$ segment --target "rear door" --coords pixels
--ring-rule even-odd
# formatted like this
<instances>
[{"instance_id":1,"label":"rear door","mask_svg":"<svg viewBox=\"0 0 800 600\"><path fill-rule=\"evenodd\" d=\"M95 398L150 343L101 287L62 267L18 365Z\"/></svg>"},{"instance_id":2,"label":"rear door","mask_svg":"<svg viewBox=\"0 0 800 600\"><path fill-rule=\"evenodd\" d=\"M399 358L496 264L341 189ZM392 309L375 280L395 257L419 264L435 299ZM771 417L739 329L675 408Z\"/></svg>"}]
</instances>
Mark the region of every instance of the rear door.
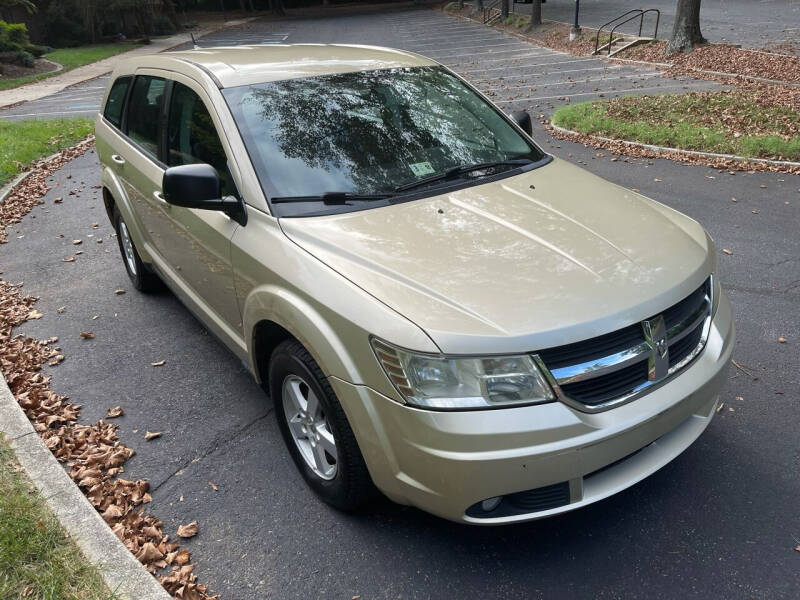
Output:
<instances>
[{"instance_id":1,"label":"rear door","mask_svg":"<svg viewBox=\"0 0 800 600\"><path fill-rule=\"evenodd\" d=\"M134 77L128 96L126 112L121 124L125 146L118 154L111 157L126 195L135 214L139 228L143 235L147 253L152 254L154 242L153 235L153 224L159 217L158 211L153 210L154 202L160 193L165 166L161 159L161 131L164 120L164 98L167 91L167 79L154 73L139 73Z\"/></svg>"}]
</instances>

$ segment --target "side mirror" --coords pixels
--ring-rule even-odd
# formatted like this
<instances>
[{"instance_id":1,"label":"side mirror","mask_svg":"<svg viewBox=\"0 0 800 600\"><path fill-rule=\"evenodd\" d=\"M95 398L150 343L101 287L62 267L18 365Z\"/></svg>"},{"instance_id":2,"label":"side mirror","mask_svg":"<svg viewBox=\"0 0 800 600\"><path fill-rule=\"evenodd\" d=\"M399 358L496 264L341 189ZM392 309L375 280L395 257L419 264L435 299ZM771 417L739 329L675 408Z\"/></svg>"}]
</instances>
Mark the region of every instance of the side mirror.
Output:
<instances>
[{"instance_id":1,"label":"side mirror","mask_svg":"<svg viewBox=\"0 0 800 600\"><path fill-rule=\"evenodd\" d=\"M532 136L532 123L530 115L527 111L516 111L510 115L511 117L518 126L530 136Z\"/></svg>"},{"instance_id":2,"label":"side mirror","mask_svg":"<svg viewBox=\"0 0 800 600\"><path fill-rule=\"evenodd\" d=\"M221 197L219 177L216 170L209 164L188 164L168 168L164 173L162 183L162 189L166 202L173 205L190 208L221 211L227 214L242 225L246 224L246 213L241 201L231 196Z\"/></svg>"}]
</instances>

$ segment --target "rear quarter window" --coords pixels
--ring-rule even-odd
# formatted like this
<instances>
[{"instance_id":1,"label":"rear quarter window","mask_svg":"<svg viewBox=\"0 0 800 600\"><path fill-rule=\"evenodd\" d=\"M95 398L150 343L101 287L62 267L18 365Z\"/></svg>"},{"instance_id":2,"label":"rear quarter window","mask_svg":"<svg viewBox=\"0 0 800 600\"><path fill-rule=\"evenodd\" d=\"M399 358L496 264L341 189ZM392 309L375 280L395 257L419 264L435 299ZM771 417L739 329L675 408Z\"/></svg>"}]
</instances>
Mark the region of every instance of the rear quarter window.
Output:
<instances>
[{"instance_id":1,"label":"rear quarter window","mask_svg":"<svg viewBox=\"0 0 800 600\"><path fill-rule=\"evenodd\" d=\"M132 78L128 76L116 78L113 84L110 91L105 105L103 114L106 119L116 127L119 128L121 125L124 104L128 89Z\"/></svg>"}]
</instances>

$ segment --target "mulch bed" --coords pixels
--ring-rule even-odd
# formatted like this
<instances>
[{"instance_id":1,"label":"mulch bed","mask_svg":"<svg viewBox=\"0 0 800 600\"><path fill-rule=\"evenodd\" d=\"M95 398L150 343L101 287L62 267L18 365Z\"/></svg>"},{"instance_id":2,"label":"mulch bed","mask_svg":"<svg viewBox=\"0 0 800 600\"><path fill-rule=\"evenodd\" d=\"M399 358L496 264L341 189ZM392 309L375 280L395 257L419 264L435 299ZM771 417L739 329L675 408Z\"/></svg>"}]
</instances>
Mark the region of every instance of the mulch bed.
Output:
<instances>
[{"instance_id":1,"label":"mulch bed","mask_svg":"<svg viewBox=\"0 0 800 600\"><path fill-rule=\"evenodd\" d=\"M746 49L724 44L709 44L696 47L691 53L665 55L666 42L660 41L635 46L614 56L616 57L650 62L669 63L674 66L666 76L673 76L683 74L702 76L698 71L704 70L784 82L791 83L800 83L800 57L774 52Z\"/></svg>"},{"instance_id":2,"label":"mulch bed","mask_svg":"<svg viewBox=\"0 0 800 600\"><path fill-rule=\"evenodd\" d=\"M91 425L78 424L80 406L50 389L50 378L42 373L41 368L45 363L54 367L64 360L57 338L38 340L21 334L13 335L13 329L28 320L43 317L34 307L37 298L24 295L19 287L0 278L0 368L12 392L46 445L60 462L64 463L70 476L124 544L173 597L183 600L212 600L219 597L209 593L207 587L197 581L190 553L163 531L163 523L143 508L151 502L148 480L131 481L121 478L125 462L136 452L119 441L117 425L101 420ZM54 171L92 147L94 141L90 138L73 147L63 151L53 160L37 164L34 172L19 184L0 206L0 243L6 243L5 227L20 221L33 207L41 204L49 187L46 180ZM191 537L197 534L197 522L178 527L177 537ZM109 407L108 419L122 416L123 408Z\"/></svg>"},{"instance_id":3,"label":"mulch bed","mask_svg":"<svg viewBox=\"0 0 800 600\"><path fill-rule=\"evenodd\" d=\"M42 59L36 59L32 68L6 63L0 63L0 74L3 79L14 79L31 75L56 71L59 70L58 66L54 63L50 61Z\"/></svg>"}]
</instances>

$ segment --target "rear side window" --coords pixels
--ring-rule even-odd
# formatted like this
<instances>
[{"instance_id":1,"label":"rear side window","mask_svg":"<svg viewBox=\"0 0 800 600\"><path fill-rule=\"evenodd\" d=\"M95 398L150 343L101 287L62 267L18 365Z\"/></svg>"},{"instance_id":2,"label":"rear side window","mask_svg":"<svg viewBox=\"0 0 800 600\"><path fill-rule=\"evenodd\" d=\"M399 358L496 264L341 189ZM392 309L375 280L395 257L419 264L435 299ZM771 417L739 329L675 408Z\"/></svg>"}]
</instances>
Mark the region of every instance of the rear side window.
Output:
<instances>
[{"instance_id":1,"label":"rear side window","mask_svg":"<svg viewBox=\"0 0 800 600\"><path fill-rule=\"evenodd\" d=\"M115 126L119 128L121 124L122 115L125 98L131 81L130 75L116 79L112 86L107 99L104 111L104 117Z\"/></svg>"},{"instance_id":2,"label":"rear side window","mask_svg":"<svg viewBox=\"0 0 800 600\"><path fill-rule=\"evenodd\" d=\"M139 144L146 152L154 157L158 157L159 139L159 125L165 86L165 79L149 76L137 76L134 81L133 87L129 101L127 125L129 137Z\"/></svg>"}]
</instances>

